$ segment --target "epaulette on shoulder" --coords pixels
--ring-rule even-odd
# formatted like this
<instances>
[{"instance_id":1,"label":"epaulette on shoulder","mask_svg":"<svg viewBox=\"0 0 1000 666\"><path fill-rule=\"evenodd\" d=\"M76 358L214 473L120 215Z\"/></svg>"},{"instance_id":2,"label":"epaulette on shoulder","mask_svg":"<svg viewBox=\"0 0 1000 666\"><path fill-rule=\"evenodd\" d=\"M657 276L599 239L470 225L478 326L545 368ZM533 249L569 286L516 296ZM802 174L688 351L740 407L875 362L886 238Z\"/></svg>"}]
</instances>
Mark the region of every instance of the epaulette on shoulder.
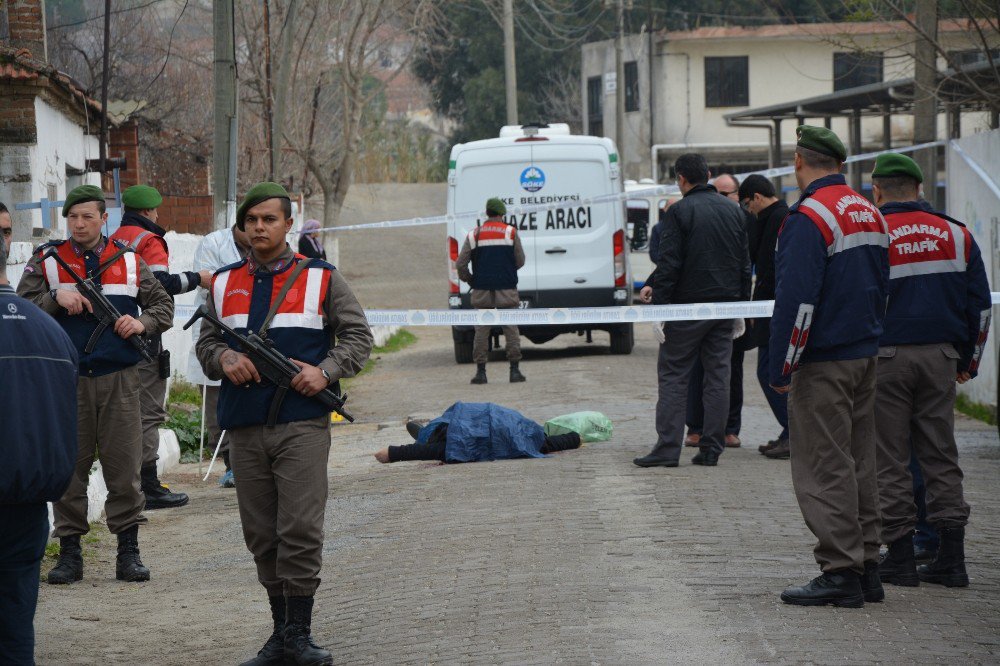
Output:
<instances>
[{"instance_id":1,"label":"epaulette on shoulder","mask_svg":"<svg viewBox=\"0 0 1000 666\"><path fill-rule=\"evenodd\" d=\"M60 246L66 242L66 238L61 240L52 240L42 244L38 246L33 250L33 254L41 254L48 249Z\"/></svg>"},{"instance_id":2,"label":"epaulette on shoulder","mask_svg":"<svg viewBox=\"0 0 1000 666\"><path fill-rule=\"evenodd\" d=\"M336 270L336 267L332 264L324 260L317 259L313 258L309 266L311 268L320 268L328 270Z\"/></svg>"},{"instance_id":3,"label":"epaulette on shoulder","mask_svg":"<svg viewBox=\"0 0 1000 666\"><path fill-rule=\"evenodd\" d=\"M132 252L136 251L129 244L122 241L118 239L111 239L112 244L120 250Z\"/></svg>"},{"instance_id":4,"label":"epaulette on shoulder","mask_svg":"<svg viewBox=\"0 0 1000 666\"><path fill-rule=\"evenodd\" d=\"M221 267L214 272L214 276L215 275L238 268L246 264L247 260L248 259L244 258L239 261L232 263L228 265Z\"/></svg>"}]
</instances>

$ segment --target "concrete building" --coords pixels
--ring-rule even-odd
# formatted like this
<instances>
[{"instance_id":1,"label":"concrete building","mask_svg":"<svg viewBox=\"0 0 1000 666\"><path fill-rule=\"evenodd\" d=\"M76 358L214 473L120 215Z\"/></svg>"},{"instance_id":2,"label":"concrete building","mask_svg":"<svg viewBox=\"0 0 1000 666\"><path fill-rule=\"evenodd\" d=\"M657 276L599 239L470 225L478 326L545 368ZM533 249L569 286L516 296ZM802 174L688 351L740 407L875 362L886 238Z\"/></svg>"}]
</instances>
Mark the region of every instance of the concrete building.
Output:
<instances>
[{"instance_id":1,"label":"concrete building","mask_svg":"<svg viewBox=\"0 0 1000 666\"><path fill-rule=\"evenodd\" d=\"M100 104L85 94L82 88L67 75L52 68L47 61L43 0L11 0L0 4L0 96L3 100L0 110L0 198L12 211L14 240L27 241L33 236L32 228L51 227L58 238L64 236L65 229L58 211L50 210L44 217L40 209L15 211L14 204L63 199L68 191L81 184L101 184L97 173L88 173L88 160L99 158Z\"/></svg>"},{"instance_id":2,"label":"concrete building","mask_svg":"<svg viewBox=\"0 0 1000 666\"><path fill-rule=\"evenodd\" d=\"M769 167L773 126L769 123L736 124L727 116L741 111L828 94L863 85L912 77L915 32L903 22L863 22L741 27L716 27L628 36L624 46L626 115L623 138L615 137L615 52L613 39L582 46L582 79L584 126L586 133L615 138L622 154L622 163L627 178L652 177L662 181L671 177L666 170L679 153L695 151L705 154L714 166L726 165L742 170ZM966 21L942 21L938 30L941 46L966 64L986 57L974 31ZM864 150L883 147L884 125L880 118L867 118L862 122L860 142ZM890 123L891 145L909 145L912 140L912 118L896 114ZM960 122L963 135L989 128L997 119L985 113L963 113ZM794 143L794 123L787 122L780 128L783 159L787 158ZM847 141L849 118L832 117L831 127ZM656 146L657 173L652 173L651 147ZM938 127L943 139L946 131L943 114ZM948 67L941 56L938 69Z\"/></svg>"}]
</instances>

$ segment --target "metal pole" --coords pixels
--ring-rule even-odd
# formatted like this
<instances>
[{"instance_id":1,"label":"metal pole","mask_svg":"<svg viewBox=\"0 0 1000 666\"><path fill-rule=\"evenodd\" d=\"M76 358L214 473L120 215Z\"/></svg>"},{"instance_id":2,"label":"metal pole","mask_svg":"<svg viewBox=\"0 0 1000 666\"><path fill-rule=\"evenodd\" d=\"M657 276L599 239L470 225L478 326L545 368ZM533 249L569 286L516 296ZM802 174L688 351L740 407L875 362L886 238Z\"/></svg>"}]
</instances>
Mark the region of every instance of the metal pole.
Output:
<instances>
[{"instance_id":1,"label":"metal pole","mask_svg":"<svg viewBox=\"0 0 1000 666\"><path fill-rule=\"evenodd\" d=\"M655 143L655 118L654 71L655 54L654 33L654 14L652 10L652 0L647 0L646 6L647 14L647 37L648 77L649 143L651 148ZM653 169L650 176L654 181L659 181L654 159L653 164Z\"/></svg>"},{"instance_id":2,"label":"metal pole","mask_svg":"<svg viewBox=\"0 0 1000 666\"><path fill-rule=\"evenodd\" d=\"M937 15L938 9L936 0L917 0L915 8L915 22L928 37L917 36L914 48L914 132L913 140L915 144L931 142L937 138L937 101L935 93L936 65L936 52L933 41L937 39ZM936 200L937 166L937 148L917 152L913 155L924 175L925 184L930 184L929 191L925 191L925 197L939 208L941 207Z\"/></svg>"},{"instance_id":3,"label":"metal pole","mask_svg":"<svg viewBox=\"0 0 1000 666\"><path fill-rule=\"evenodd\" d=\"M781 152L782 144L780 127L781 125L781 119L773 119L774 129L772 137L771 156L771 166L776 167L781 166L782 155ZM779 176L772 178L772 184L774 185L777 197L783 200L784 196L782 192L782 178Z\"/></svg>"},{"instance_id":4,"label":"metal pole","mask_svg":"<svg viewBox=\"0 0 1000 666\"><path fill-rule=\"evenodd\" d=\"M212 182L213 188L213 229L226 229L230 223L227 202L236 202L236 177L238 126L237 105L237 76L235 54L234 0L220 0L213 3L214 75L214 118Z\"/></svg>"},{"instance_id":5,"label":"metal pole","mask_svg":"<svg viewBox=\"0 0 1000 666\"><path fill-rule=\"evenodd\" d=\"M855 155L862 153L861 132L861 114L860 109L855 109L851 112L849 137L850 145L850 154ZM862 182L862 166L860 162L852 162L849 167L849 171L852 189L860 193Z\"/></svg>"},{"instance_id":6,"label":"metal pole","mask_svg":"<svg viewBox=\"0 0 1000 666\"><path fill-rule=\"evenodd\" d=\"M278 67L274 93L274 113L270 149L277 170L281 168L280 160L283 128L286 121L287 100L291 71L292 50L296 9L297 4L296 0L289 0L282 32Z\"/></svg>"},{"instance_id":7,"label":"metal pole","mask_svg":"<svg viewBox=\"0 0 1000 666\"><path fill-rule=\"evenodd\" d=\"M272 67L270 41L270 13L269 0L264 0L263 5L264 10L263 17L264 40L265 76L265 98L264 102L265 120L265 129L267 137L269 173L268 180L273 182L275 177L275 154L273 148L274 121L273 114Z\"/></svg>"},{"instance_id":8,"label":"metal pole","mask_svg":"<svg viewBox=\"0 0 1000 666\"><path fill-rule=\"evenodd\" d=\"M109 78L110 54L110 36L111 0L105 0L104 17L103 58L102 86L101 91L101 132L99 144L99 169L103 189L103 177L106 169L108 134L108 122L107 113Z\"/></svg>"},{"instance_id":9,"label":"metal pole","mask_svg":"<svg viewBox=\"0 0 1000 666\"><path fill-rule=\"evenodd\" d=\"M505 70L506 119L507 125L518 125L517 86L515 48L513 5L513 0L504 0L503 9L504 62Z\"/></svg>"},{"instance_id":10,"label":"metal pole","mask_svg":"<svg viewBox=\"0 0 1000 666\"><path fill-rule=\"evenodd\" d=\"M625 141L624 130L625 106L624 47L623 43L624 25L624 0L617 0L616 11L616 29L615 52L616 76L616 87L615 140L617 147L619 164L622 171L622 176L626 178L625 173L624 145Z\"/></svg>"}]
</instances>

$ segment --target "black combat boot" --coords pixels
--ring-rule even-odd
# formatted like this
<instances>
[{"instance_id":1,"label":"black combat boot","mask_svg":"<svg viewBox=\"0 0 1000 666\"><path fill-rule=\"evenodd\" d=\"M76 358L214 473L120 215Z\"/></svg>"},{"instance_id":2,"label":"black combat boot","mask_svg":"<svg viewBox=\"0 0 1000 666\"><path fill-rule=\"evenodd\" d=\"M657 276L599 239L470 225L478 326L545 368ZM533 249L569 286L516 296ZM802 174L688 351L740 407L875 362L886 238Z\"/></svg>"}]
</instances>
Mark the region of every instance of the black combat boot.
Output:
<instances>
[{"instance_id":1,"label":"black combat boot","mask_svg":"<svg viewBox=\"0 0 1000 666\"><path fill-rule=\"evenodd\" d=\"M311 637L311 620L314 598L302 596L289 596L287 600L287 617L284 635L284 648L286 663L298 666L332 666L333 658L330 652L315 645Z\"/></svg>"},{"instance_id":2,"label":"black combat boot","mask_svg":"<svg viewBox=\"0 0 1000 666\"><path fill-rule=\"evenodd\" d=\"M846 569L824 573L803 586L795 586L787 588L780 596L781 600L789 604L807 606L817 606L829 604L840 607L855 608L862 608L864 604L864 598L859 575L851 570Z\"/></svg>"},{"instance_id":3,"label":"black combat boot","mask_svg":"<svg viewBox=\"0 0 1000 666\"><path fill-rule=\"evenodd\" d=\"M509 380L511 383L515 383L522 382L526 381L526 377L520 372L519 367L519 362L510 362L510 373Z\"/></svg>"},{"instance_id":4,"label":"black combat boot","mask_svg":"<svg viewBox=\"0 0 1000 666\"><path fill-rule=\"evenodd\" d=\"M477 363L477 373L472 379L470 383L473 384L487 384L486 367L486 363Z\"/></svg>"},{"instance_id":5,"label":"black combat boot","mask_svg":"<svg viewBox=\"0 0 1000 666\"><path fill-rule=\"evenodd\" d=\"M269 601L273 623L273 632L254 658L243 663L239 666L280 666L285 663L284 656L284 633L286 622L286 601L284 596L269 596Z\"/></svg>"},{"instance_id":6,"label":"black combat boot","mask_svg":"<svg viewBox=\"0 0 1000 666\"><path fill-rule=\"evenodd\" d=\"M872 560L864 562L864 571L861 577L861 586L865 602L881 602L885 599L885 594L880 577L879 565L876 561Z\"/></svg>"},{"instance_id":7,"label":"black combat boot","mask_svg":"<svg viewBox=\"0 0 1000 666\"><path fill-rule=\"evenodd\" d=\"M48 584L68 584L82 580L83 572L83 562L79 535L60 537L60 552L56 566L48 573L47 580Z\"/></svg>"},{"instance_id":8,"label":"black combat boot","mask_svg":"<svg viewBox=\"0 0 1000 666\"><path fill-rule=\"evenodd\" d=\"M970 584L965 565L964 544L964 527L939 528L940 543L937 556L930 564L920 565L917 569L917 573L921 581L953 587L965 587Z\"/></svg>"},{"instance_id":9,"label":"black combat boot","mask_svg":"<svg viewBox=\"0 0 1000 666\"><path fill-rule=\"evenodd\" d=\"M118 534L118 552L116 564L116 579L131 582L141 582L150 580L150 571L141 562L138 544L138 524Z\"/></svg>"},{"instance_id":10,"label":"black combat boot","mask_svg":"<svg viewBox=\"0 0 1000 666\"><path fill-rule=\"evenodd\" d=\"M913 533L912 530L890 544L887 551L879 560L879 577L882 582L902 586L918 586L920 581L917 571L912 540Z\"/></svg>"},{"instance_id":11,"label":"black combat boot","mask_svg":"<svg viewBox=\"0 0 1000 666\"><path fill-rule=\"evenodd\" d=\"M186 505L189 501L188 495L183 493L174 493L158 479L156 462L141 466L141 488L145 497L145 508L149 510L180 507Z\"/></svg>"}]
</instances>

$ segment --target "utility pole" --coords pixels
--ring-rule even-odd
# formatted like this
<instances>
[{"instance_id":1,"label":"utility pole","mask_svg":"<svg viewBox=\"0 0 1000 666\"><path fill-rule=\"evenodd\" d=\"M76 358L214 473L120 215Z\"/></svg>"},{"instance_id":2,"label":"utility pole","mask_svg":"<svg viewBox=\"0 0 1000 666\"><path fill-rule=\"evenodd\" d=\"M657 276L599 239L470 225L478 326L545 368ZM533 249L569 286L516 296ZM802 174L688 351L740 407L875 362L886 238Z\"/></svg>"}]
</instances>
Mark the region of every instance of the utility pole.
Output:
<instances>
[{"instance_id":1,"label":"utility pole","mask_svg":"<svg viewBox=\"0 0 1000 666\"><path fill-rule=\"evenodd\" d=\"M103 58L101 96L101 123L99 147L99 169L103 189L103 180L107 164L107 145L109 140L108 131L108 116L107 112L110 66L110 36L111 0L106 0L104 10Z\"/></svg>"},{"instance_id":2,"label":"utility pole","mask_svg":"<svg viewBox=\"0 0 1000 666\"><path fill-rule=\"evenodd\" d=\"M648 65L647 69L648 81L648 98L647 102L649 110L649 125L648 144L647 148L651 150L652 146L656 143L655 138L656 117L655 108L655 78L654 74L655 60L655 50L654 37L655 33L654 20L654 14L652 8L652 0L647 0L646 4L647 22L647 51ZM658 182L657 168L654 163L650 176L653 180Z\"/></svg>"},{"instance_id":3,"label":"utility pole","mask_svg":"<svg viewBox=\"0 0 1000 666\"><path fill-rule=\"evenodd\" d=\"M915 97L913 109L914 119L914 144L936 141L937 137L937 100L935 95L936 65L936 53L934 42L937 38L938 9L936 0L917 0L915 22L923 35L918 35L914 48L914 61ZM936 200L937 166L937 148L919 151L913 155L924 175L924 197L930 202L940 208Z\"/></svg>"},{"instance_id":4,"label":"utility pole","mask_svg":"<svg viewBox=\"0 0 1000 666\"><path fill-rule=\"evenodd\" d=\"M216 0L213 4L214 72L214 130L212 183L213 187L213 229L226 229L234 221L236 206L236 180L238 133L237 102L237 77L234 34L234 0Z\"/></svg>"},{"instance_id":5,"label":"utility pole","mask_svg":"<svg viewBox=\"0 0 1000 666\"><path fill-rule=\"evenodd\" d=\"M275 81L273 122L270 140L270 149L275 168L280 168L280 159L282 143L283 128L286 120L287 96L291 74L292 51L297 0L289 0L282 33L277 74Z\"/></svg>"},{"instance_id":6,"label":"utility pole","mask_svg":"<svg viewBox=\"0 0 1000 666\"><path fill-rule=\"evenodd\" d=\"M503 24L505 79L506 105L506 121L508 125L518 125L517 85L514 34L513 0L503 0Z\"/></svg>"},{"instance_id":7,"label":"utility pole","mask_svg":"<svg viewBox=\"0 0 1000 666\"><path fill-rule=\"evenodd\" d=\"M272 149L274 144L273 140L274 128L272 83L272 65L270 31L270 0L263 0L263 9L264 47L265 69L265 96L264 103L265 129L268 148L269 170L268 180L273 182L275 178L275 166L276 156Z\"/></svg>"},{"instance_id":8,"label":"utility pole","mask_svg":"<svg viewBox=\"0 0 1000 666\"><path fill-rule=\"evenodd\" d=\"M615 51L616 79L616 90L615 139L618 152L618 159L623 178L625 177L624 142L625 100L624 49L624 0L617 0L616 7L616 28Z\"/></svg>"}]
</instances>

